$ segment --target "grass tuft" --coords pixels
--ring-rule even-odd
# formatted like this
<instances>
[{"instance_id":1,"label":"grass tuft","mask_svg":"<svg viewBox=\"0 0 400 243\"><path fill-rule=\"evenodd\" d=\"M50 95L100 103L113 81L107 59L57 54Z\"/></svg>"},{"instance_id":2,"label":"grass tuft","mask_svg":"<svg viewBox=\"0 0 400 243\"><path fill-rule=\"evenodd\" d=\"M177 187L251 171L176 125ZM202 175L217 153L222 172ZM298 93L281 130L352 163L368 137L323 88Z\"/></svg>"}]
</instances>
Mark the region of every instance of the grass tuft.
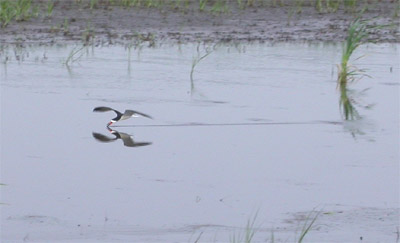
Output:
<instances>
[{"instance_id":1,"label":"grass tuft","mask_svg":"<svg viewBox=\"0 0 400 243\"><path fill-rule=\"evenodd\" d=\"M233 235L230 240L231 243L240 243L242 242L247 243L251 243L254 236L256 232L255 224L257 217L258 213L257 211L253 218L248 219L245 229L244 235L244 239L241 234L242 233L234 234Z\"/></svg>"},{"instance_id":2,"label":"grass tuft","mask_svg":"<svg viewBox=\"0 0 400 243\"><path fill-rule=\"evenodd\" d=\"M35 15L34 10L31 9L32 4L32 0L0 0L0 17L1 27L5 27L14 19L17 21L23 21L27 20L33 15Z\"/></svg>"},{"instance_id":3,"label":"grass tuft","mask_svg":"<svg viewBox=\"0 0 400 243\"><path fill-rule=\"evenodd\" d=\"M54 2L52 0L48 0L46 8L46 11L47 17L51 17L53 13L54 7Z\"/></svg>"},{"instance_id":4,"label":"grass tuft","mask_svg":"<svg viewBox=\"0 0 400 243\"><path fill-rule=\"evenodd\" d=\"M339 104L343 115L345 120L350 120L359 119L360 116L355 107L354 99L351 98L351 94L348 88L348 84L360 79L365 76L370 77L365 73L366 69L359 69L356 67L349 64L351 58L356 49L361 45L365 43L372 42L368 40L370 30L378 28L382 28L384 26L376 26L374 27L368 26L368 21L362 20L360 18L356 18L350 25L348 29L348 34L345 42L343 48L341 62L338 66L338 79L337 77L338 88L340 92L340 97ZM362 57L362 56L355 59L356 60Z\"/></svg>"},{"instance_id":5,"label":"grass tuft","mask_svg":"<svg viewBox=\"0 0 400 243\"><path fill-rule=\"evenodd\" d=\"M299 238L298 243L304 242L303 241L305 237L312 228L312 227L316 221L319 216L321 212L321 211L316 212L316 211L312 210L308 215L305 221ZM312 215L312 214L315 214L313 218Z\"/></svg>"},{"instance_id":6,"label":"grass tuft","mask_svg":"<svg viewBox=\"0 0 400 243\"><path fill-rule=\"evenodd\" d=\"M339 70L338 75L338 84L347 84L348 81L354 81L357 75L362 74L363 70L356 69L349 65L349 61L352 55L357 48L366 41L367 37L369 36L368 31L370 28L367 27L367 22L361 20L358 18L352 22L348 30L348 35L344 44L344 48L343 49L341 62L339 66L338 65Z\"/></svg>"}]
</instances>

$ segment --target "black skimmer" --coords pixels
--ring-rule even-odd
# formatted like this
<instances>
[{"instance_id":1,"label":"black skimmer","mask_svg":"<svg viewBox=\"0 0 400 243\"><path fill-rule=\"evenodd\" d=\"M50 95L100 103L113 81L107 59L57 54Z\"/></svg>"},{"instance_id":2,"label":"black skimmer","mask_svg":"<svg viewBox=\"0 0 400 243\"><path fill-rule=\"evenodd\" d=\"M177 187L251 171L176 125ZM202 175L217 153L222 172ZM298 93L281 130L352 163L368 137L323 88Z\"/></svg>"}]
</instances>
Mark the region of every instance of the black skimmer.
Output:
<instances>
[{"instance_id":1,"label":"black skimmer","mask_svg":"<svg viewBox=\"0 0 400 243\"><path fill-rule=\"evenodd\" d=\"M102 134L93 132L92 134L95 139L101 142L107 143L108 142L112 142L117 140L120 139L123 141L124 146L131 147L135 147L151 145L153 143L149 142L135 142L132 138L132 136L126 133L119 132L115 130L108 128L111 134L115 136L114 138L111 138Z\"/></svg>"},{"instance_id":2,"label":"black skimmer","mask_svg":"<svg viewBox=\"0 0 400 243\"><path fill-rule=\"evenodd\" d=\"M97 107L93 109L93 112L101 112L114 111L117 115L115 118L111 119L111 121L107 124L107 128L108 127L112 124L121 120L125 120L130 118L131 117L138 117L140 116L148 118L153 119L152 117L143 113L137 111L131 110L125 110L124 114L114 109L107 107Z\"/></svg>"}]
</instances>

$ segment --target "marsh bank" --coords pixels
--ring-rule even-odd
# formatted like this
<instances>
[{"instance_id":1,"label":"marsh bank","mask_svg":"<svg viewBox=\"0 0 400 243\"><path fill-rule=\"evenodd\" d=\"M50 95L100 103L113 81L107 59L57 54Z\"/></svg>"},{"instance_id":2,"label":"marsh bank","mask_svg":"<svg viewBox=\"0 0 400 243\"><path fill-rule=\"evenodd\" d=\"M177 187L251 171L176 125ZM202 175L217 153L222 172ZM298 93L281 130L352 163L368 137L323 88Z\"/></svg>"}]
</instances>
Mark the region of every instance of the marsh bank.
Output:
<instances>
[{"instance_id":1,"label":"marsh bank","mask_svg":"<svg viewBox=\"0 0 400 243\"><path fill-rule=\"evenodd\" d=\"M371 19L371 24L378 25L391 25L387 28L377 29L369 37L376 42L400 43L400 39L398 14L400 7L399 1L354 1L358 4L350 9L343 4L338 5L336 9L325 4L319 7L315 5L318 1L286 1L280 0L241 1L205 1L205 5L201 6L199 1L132 1L140 4L125 7L115 1L81 1L77 0L61 1L55 1L51 13L46 8L47 1L33 0L31 6L38 6L36 17L27 18L23 21L13 21L4 28L0 28L0 43L21 43L48 44L83 41L98 44L125 44L136 40L147 41L152 45L154 41L179 43L194 42L257 42L307 41L316 42L325 41L338 42L344 40L349 23L362 12L362 18ZM148 2L154 5L144 5ZM239 2L246 3L238 6Z\"/></svg>"}]
</instances>

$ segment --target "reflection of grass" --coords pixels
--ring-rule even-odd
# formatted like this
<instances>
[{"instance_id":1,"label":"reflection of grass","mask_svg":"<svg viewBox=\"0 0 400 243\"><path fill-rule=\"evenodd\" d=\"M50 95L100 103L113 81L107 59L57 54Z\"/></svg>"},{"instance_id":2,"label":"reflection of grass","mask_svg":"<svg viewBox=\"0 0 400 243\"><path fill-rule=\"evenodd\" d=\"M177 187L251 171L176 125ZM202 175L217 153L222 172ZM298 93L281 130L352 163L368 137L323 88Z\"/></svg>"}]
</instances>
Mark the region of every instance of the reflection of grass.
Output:
<instances>
[{"instance_id":1,"label":"reflection of grass","mask_svg":"<svg viewBox=\"0 0 400 243\"><path fill-rule=\"evenodd\" d=\"M340 93L340 102L339 100L341 110L344 116L345 120L352 120L360 118L360 117L353 103L353 101L351 97L349 97L349 92L346 85L339 85Z\"/></svg>"}]
</instances>

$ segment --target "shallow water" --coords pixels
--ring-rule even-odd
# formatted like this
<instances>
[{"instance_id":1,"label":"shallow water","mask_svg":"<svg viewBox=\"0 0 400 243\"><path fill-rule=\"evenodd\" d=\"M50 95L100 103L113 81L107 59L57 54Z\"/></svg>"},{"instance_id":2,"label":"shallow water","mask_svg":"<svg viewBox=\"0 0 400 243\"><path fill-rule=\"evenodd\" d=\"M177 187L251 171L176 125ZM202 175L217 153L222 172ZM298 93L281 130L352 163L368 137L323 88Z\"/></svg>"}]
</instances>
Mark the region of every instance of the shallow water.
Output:
<instances>
[{"instance_id":1,"label":"shallow water","mask_svg":"<svg viewBox=\"0 0 400 243\"><path fill-rule=\"evenodd\" d=\"M33 47L21 48L3 47L1 57L1 184L1 199L2 241L98 241L183 242L218 242L228 241L233 235L244 234L246 222L257 214L255 242L268 240L273 230L277 241L295 241L310 210L322 211L306 240L313 241L371 241L394 242L399 221L399 45L372 45L360 48L354 56L367 55L354 63L358 68L367 68L370 76L350 85L354 102L364 106L375 104L369 109L358 107L362 120L343 122L335 79L341 50L339 45L276 44L271 45L219 46L196 66L191 84L190 74L193 57L204 55L206 50L196 45L168 46L153 49L145 48L129 50L120 46L84 48L68 68L64 63L74 46ZM155 119L137 118L119 122L111 129L133 136L134 142L144 146L126 147L121 139L104 143L94 139L93 132L114 138L105 126L115 113L92 113L95 106L109 106L118 110L133 109L151 115Z\"/></svg>"}]
</instances>

